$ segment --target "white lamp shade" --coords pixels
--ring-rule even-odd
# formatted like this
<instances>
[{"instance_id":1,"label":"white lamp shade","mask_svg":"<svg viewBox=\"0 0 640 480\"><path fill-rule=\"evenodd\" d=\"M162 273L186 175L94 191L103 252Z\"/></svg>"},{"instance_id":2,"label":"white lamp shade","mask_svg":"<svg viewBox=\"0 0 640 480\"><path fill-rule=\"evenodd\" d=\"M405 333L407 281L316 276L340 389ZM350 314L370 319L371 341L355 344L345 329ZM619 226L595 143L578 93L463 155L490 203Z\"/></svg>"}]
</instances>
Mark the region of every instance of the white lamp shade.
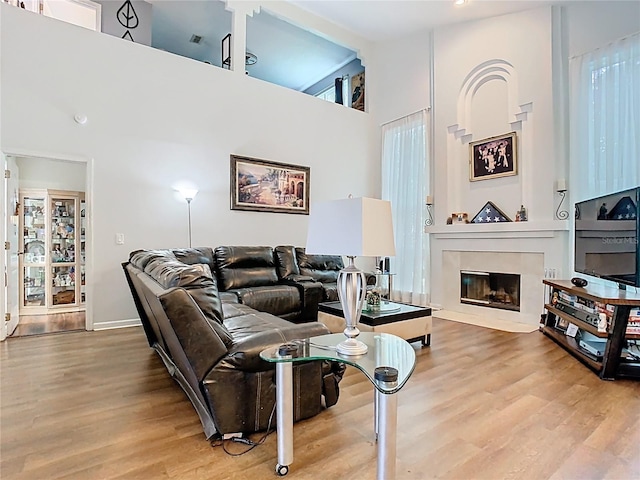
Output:
<instances>
[{"instance_id":1,"label":"white lamp shade","mask_svg":"<svg viewBox=\"0 0 640 480\"><path fill-rule=\"evenodd\" d=\"M306 253L313 254L372 257L377 256L395 256L395 250L391 206L388 201L362 197L322 202L311 205L306 249Z\"/></svg>"},{"instance_id":2,"label":"white lamp shade","mask_svg":"<svg viewBox=\"0 0 640 480\"><path fill-rule=\"evenodd\" d=\"M193 200L198 192L198 190L196 189L180 189L179 192L183 199L188 200Z\"/></svg>"}]
</instances>

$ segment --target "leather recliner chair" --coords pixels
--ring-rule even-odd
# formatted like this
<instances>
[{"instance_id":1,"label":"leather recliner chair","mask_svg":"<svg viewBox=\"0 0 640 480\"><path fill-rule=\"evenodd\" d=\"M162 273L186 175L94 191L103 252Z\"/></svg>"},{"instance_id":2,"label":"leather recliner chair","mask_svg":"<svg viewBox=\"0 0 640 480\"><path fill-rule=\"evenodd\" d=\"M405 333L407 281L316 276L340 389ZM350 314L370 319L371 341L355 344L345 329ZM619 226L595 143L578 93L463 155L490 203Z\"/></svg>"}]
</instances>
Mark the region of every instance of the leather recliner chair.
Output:
<instances>
[{"instance_id":1,"label":"leather recliner chair","mask_svg":"<svg viewBox=\"0 0 640 480\"><path fill-rule=\"evenodd\" d=\"M274 248L261 246L220 246L215 248L214 259L220 290L237 295L239 302L260 311L267 312L287 320L298 323L317 320L318 303L322 300L322 287L312 277L279 273L280 265L294 262L293 251L283 247Z\"/></svg>"}]
</instances>

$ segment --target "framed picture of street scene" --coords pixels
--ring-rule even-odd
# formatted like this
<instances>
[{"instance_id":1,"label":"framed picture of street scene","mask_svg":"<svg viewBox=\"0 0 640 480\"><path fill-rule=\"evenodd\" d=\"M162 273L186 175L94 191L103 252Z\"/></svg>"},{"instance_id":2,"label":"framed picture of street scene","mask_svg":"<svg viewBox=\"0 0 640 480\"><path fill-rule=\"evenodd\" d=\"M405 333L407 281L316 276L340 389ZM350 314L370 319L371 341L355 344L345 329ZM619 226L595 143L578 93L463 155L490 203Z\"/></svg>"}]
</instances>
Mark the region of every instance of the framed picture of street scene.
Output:
<instances>
[{"instance_id":1,"label":"framed picture of street scene","mask_svg":"<svg viewBox=\"0 0 640 480\"><path fill-rule=\"evenodd\" d=\"M260 159L231 155L231 209L296 214L309 214L309 200L310 168L308 167L275 162Z\"/></svg>"},{"instance_id":2,"label":"framed picture of street scene","mask_svg":"<svg viewBox=\"0 0 640 480\"><path fill-rule=\"evenodd\" d=\"M516 132L512 132L507 134L493 137L470 143L470 181L475 181L517 175Z\"/></svg>"}]
</instances>

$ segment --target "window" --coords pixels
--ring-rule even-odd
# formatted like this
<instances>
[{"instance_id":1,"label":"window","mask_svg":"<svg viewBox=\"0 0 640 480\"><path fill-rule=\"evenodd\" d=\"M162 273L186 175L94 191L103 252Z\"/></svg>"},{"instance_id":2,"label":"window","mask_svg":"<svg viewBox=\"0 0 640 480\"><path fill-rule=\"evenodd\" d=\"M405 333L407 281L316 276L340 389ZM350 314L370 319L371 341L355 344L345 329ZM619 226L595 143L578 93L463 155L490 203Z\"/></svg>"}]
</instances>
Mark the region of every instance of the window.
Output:
<instances>
[{"instance_id":1,"label":"window","mask_svg":"<svg viewBox=\"0 0 640 480\"><path fill-rule=\"evenodd\" d=\"M416 305L427 305L430 300L428 293L430 289L429 272L429 252L428 237L423 230L426 218L425 199L428 192L429 179L427 155L426 111L416 113L382 126L382 199L391 201L396 251L396 255L391 264L390 269L395 275L392 295L392 299Z\"/></svg>"},{"instance_id":2,"label":"window","mask_svg":"<svg viewBox=\"0 0 640 480\"><path fill-rule=\"evenodd\" d=\"M571 83L570 88L571 110L571 186L574 193L573 199L577 201L637 186L640 182L640 79L640 32L571 60Z\"/></svg>"}]
</instances>

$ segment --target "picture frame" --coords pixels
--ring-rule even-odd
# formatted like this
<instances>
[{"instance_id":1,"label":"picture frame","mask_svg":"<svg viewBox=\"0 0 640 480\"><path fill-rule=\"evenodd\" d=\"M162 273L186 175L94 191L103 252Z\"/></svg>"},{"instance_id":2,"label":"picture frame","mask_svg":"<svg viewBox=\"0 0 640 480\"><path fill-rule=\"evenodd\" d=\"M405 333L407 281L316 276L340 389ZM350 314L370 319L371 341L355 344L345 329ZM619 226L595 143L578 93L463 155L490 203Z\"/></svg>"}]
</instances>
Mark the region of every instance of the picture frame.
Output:
<instances>
[{"instance_id":1,"label":"picture frame","mask_svg":"<svg viewBox=\"0 0 640 480\"><path fill-rule=\"evenodd\" d=\"M568 327L569 327L569 322L565 319L561 317L557 316L556 319L555 329L560 330L563 332L566 332Z\"/></svg>"},{"instance_id":2,"label":"picture frame","mask_svg":"<svg viewBox=\"0 0 640 480\"><path fill-rule=\"evenodd\" d=\"M517 139L516 132L510 132L510 133L489 138L474 142L470 142L470 156L469 160L470 172L470 181L477 181L503 177L517 175Z\"/></svg>"},{"instance_id":3,"label":"picture frame","mask_svg":"<svg viewBox=\"0 0 640 480\"><path fill-rule=\"evenodd\" d=\"M300 214L309 215L310 167L283 163L236 155L231 155L231 189L231 210L258 211L276 213Z\"/></svg>"}]
</instances>

